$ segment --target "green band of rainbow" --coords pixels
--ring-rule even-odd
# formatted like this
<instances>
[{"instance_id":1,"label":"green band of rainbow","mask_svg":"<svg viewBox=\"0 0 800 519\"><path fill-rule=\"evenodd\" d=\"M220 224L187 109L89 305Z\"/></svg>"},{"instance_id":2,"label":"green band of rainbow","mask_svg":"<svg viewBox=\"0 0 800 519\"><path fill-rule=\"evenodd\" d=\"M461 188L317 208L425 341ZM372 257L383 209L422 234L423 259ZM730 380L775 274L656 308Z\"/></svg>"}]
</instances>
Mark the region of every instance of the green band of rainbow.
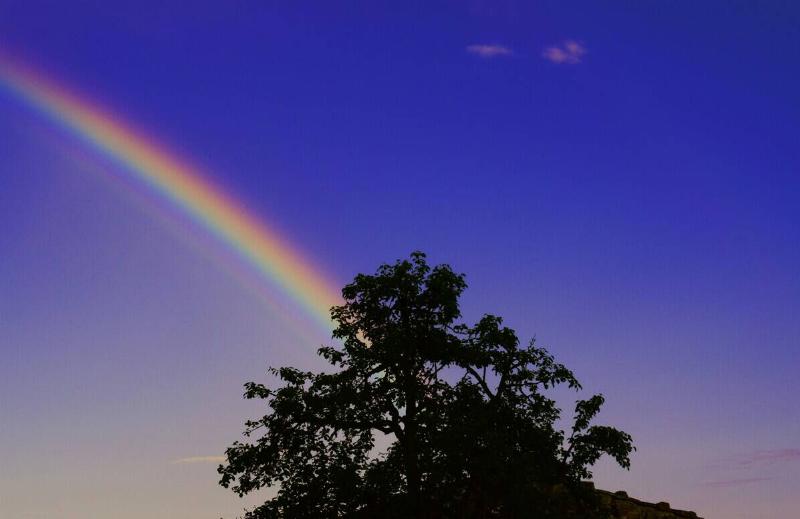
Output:
<instances>
[{"instance_id":1,"label":"green band of rainbow","mask_svg":"<svg viewBox=\"0 0 800 519\"><path fill-rule=\"evenodd\" d=\"M0 57L0 83L29 105L74 134L95 149L116 159L133 178L148 187L151 192L178 208L229 248L263 277L298 304L317 322L329 331L332 327L329 312L331 306L341 301L335 286L276 233L246 211L242 205L204 178L198 171L102 109L72 93L66 88L20 64Z\"/></svg>"}]
</instances>

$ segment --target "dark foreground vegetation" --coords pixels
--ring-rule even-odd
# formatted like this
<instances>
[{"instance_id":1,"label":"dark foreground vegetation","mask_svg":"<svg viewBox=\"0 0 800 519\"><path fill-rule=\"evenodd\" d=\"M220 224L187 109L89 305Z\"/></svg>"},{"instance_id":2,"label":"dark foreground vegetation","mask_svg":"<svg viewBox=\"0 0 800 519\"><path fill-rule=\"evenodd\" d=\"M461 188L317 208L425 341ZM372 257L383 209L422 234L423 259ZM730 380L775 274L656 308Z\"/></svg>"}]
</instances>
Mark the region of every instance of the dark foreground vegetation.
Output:
<instances>
[{"instance_id":1,"label":"dark foreground vegetation","mask_svg":"<svg viewBox=\"0 0 800 519\"><path fill-rule=\"evenodd\" d=\"M459 299L466 286L464 275L454 273L448 265L428 266L424 253L413 253L409 259L380 267L374 275L359 275L342 290L344 304L331 310L337 326L333 335L340 345L320 348L319 354L331 364L330 372L314 373L286 367L269 370L281 382L276 390L255 382L246 384L245 398L265 400L267 415L246 423L245 442L236 442L226 450L227 463L218 467L222 485L242 495L267 487L276 488L277 495L244 515L246 519L287 518L511 518L600 517L604 514L594 492L580 482L591 477L590 468L605 453L626 469L632 448L630 435L611 427L591 424L604 401L600 394L577 402L567 432L555 427L561 411L546 392L559 385L582 388L572 372L533 342L522 345L513 329L503 326L502 318L487 314L474 325L460 323Z\"/></svg>"}]
</instances>

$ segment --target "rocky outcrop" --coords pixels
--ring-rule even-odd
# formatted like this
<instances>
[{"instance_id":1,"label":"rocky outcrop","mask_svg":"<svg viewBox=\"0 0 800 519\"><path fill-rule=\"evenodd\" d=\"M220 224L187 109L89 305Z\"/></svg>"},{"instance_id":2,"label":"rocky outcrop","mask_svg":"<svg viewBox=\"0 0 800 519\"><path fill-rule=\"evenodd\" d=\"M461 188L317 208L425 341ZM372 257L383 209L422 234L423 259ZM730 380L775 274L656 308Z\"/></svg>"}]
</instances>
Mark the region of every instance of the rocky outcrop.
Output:
<instances>
[{"instance_id":1,"label":"rocky outcrop","mask_svg":"<svg viewBox=\"0 0 800 519\"><path fill-rule=\"evenodd\" d=\"M682 518L701 519L694 512L672 509L668 502L651 503L642 501L629 497L626 492L622 491L616 492L611 492L600 490L595 490L601 502L602 506L610 512L615 519L675 519Z\"/></svg>"},{"instance_id":2,"label":"rocky outcrop","mask_svg":"<svg viewBox=\"0 0 800 519\"><path fill-rule=\"evenodd\" d=\"M563 485L555 485L545 493L550 496L545 507L548 512L547 517L560 517L566 519L584 519L588 517L610 519L702 519L694 512L674 509L666 502L651 503L632 498L624 491L613 492L597 489L591 481L584 481L579 487L569 490Z\"/></svg>"}]
</instances>

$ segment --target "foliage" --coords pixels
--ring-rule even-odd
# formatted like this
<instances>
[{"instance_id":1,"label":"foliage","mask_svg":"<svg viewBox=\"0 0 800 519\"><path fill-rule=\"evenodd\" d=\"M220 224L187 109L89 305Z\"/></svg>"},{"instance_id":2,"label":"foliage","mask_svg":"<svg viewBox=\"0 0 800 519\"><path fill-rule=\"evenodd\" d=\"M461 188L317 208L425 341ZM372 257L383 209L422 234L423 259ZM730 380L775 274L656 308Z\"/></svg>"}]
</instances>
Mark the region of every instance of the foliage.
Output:
<instances>
[{"instance_id":1,"label":"foliage","mask_svg":"<svg viewBox=\"0 0 800 519\"><path fill-rule=\"evenodd\" d=\"M246 384L245 397L264 399L269 409L264 417L246 423L246 442L236 442L226 451L227 464L219 466L220 483L241 495L266 487L276 487L277 495L246 515L247 519L313 517L337 518L352 517L565 517L581 499L586 510L579 517L589 517L590 496L581 494L579 481L591 477L590 467L605 453L627 469L632 448L630 435L610 427L590 425L604 401L600 394L577 402L570 436L555 427L561 412L546 392L559 384L578 389L582 388L573 373L532 341L522 347L515 333L496 316L486 315L474 326L457 323L460 316L459 299L466 286L464 276L453 272L448 265L429 266L423 253L416 252L407 260L380 267L375 275L359 275L343 289L344 304L331 309L337 325L333 335L341 344L318 350L334 369L327 373L313 373L290 368L270 369L284 384L277 390L253 382Z\"/></svg>"}]
</instances>

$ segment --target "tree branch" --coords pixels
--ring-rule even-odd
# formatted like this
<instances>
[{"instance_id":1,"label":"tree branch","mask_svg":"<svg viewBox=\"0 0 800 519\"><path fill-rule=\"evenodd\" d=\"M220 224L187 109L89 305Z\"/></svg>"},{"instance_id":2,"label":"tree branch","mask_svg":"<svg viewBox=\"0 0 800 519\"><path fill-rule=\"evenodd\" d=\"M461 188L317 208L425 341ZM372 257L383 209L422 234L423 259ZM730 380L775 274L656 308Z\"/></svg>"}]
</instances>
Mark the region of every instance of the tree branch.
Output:
<instances>
[{"instance_id":1,"label":"tree branch","mask_svg":"<svg viewBox=\"0 0 800 519\"><path fill-rule=\"evenodd\" d=\"M475 379L486 393L490 400L494 400L495 396L490 389L486 382L475 369L468 365L464 367Z\"/></svg>"}]
</instances>

